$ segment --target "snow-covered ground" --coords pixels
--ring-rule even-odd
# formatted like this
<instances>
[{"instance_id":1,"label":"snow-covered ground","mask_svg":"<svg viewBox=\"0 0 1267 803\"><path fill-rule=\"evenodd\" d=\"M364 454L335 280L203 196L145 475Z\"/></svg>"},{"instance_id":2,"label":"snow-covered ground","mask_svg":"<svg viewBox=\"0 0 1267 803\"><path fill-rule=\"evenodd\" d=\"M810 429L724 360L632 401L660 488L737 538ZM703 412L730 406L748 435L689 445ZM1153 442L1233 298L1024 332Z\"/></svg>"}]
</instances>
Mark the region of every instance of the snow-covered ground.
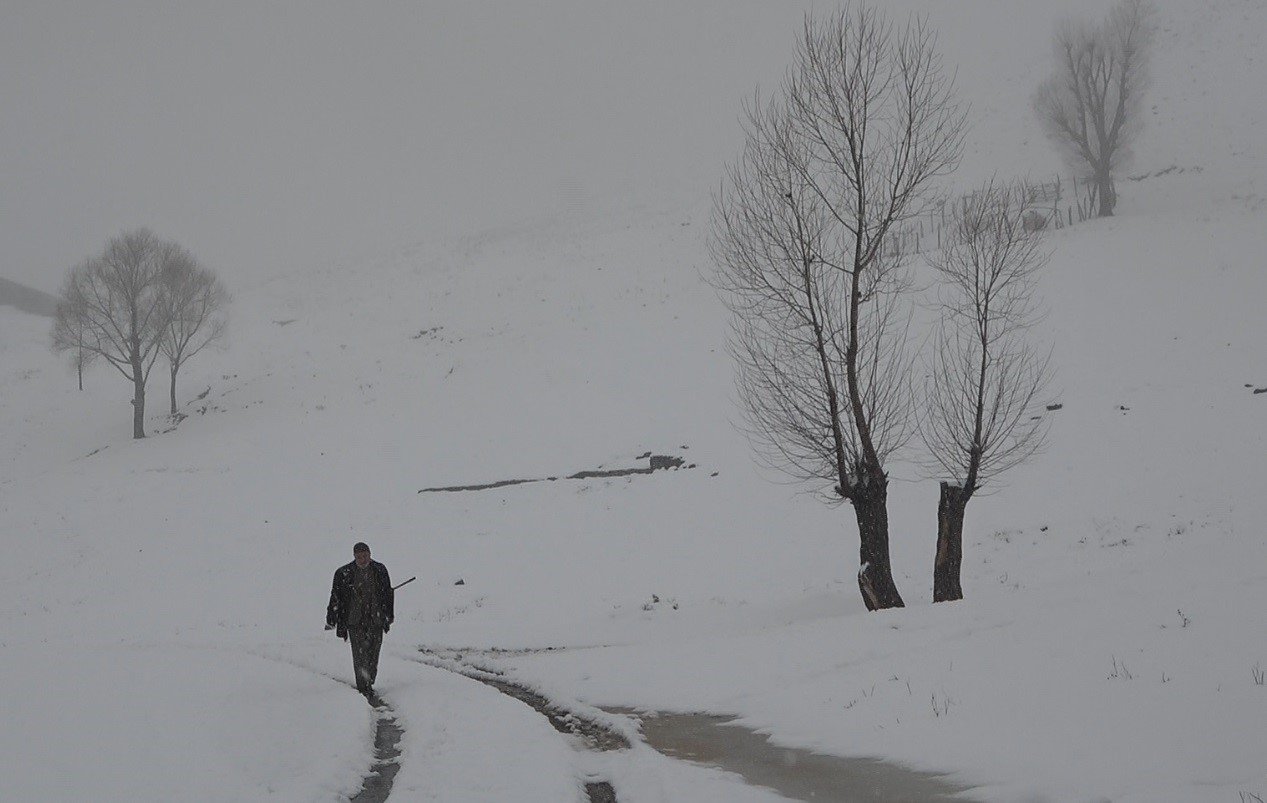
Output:
<instances>
[{"instance_id":1,"label":"snow-covered ground","mask_svg":"<svg viewBox=\"0 0 1267 803\"><path fill-rule=\"evenodd\" d=\"M1267 797L1266 689L1253 674L1267 667L1267 501L1262 491L1267 458L1267 334L1267 164L1263 160L1267 79L1257 48L1267 30L1267 4L1245 0L1160 3L1153 109L1132 175L1183 169L1120 185L1120 216L1051 233L1054 257L1041 282L1058 373L1050 448L967 509L963 603L930 606L937 487L905 463L894 466L890 506L896 579L909 608L868 615L857 596L857 539L849 508L828 508L755 466L736 419L723 311L706 283L709 186L691 169L649 201L405 247L356 264L237 278L228 348L198 357L182 376L183 423L168 432L162 376L150 388L152 438L130 441L129 386L105 366L92 369L81 394L64 362L49 353L47 320L0 309L0 682L0 799L333 799L354 792L371 762L372 711L348 688L349 650L321 628L331 575L357 539L368 541L402 588L378 683L405 727L397 800L578 800L587 773L612 778L623 801L773 799L722 774L636 751L586 757L530 709L478 684L411 661L416 645L557 649L480 657L563 701L733 714L784 744L947 771L985 800L1237 801L1240 791ZM1028 113L1027 95L1045 70L1055 4L971 2L927 6L975 114L961 183L992 173L1046 175L1057 166ZM418 494L419 489L644 465L643 453L680 455L692 468L624 478L549 481L481 492ZM801 11L791 6L760 21L781 26L753 72L776 68ZM695 120L729 148L736 133L709 105ZM764 75L726 77L737 92ZM735 60L722 41L697 42ZM1101 11L1089 0L1066 10Z\"/></svg>"}]
</instances>

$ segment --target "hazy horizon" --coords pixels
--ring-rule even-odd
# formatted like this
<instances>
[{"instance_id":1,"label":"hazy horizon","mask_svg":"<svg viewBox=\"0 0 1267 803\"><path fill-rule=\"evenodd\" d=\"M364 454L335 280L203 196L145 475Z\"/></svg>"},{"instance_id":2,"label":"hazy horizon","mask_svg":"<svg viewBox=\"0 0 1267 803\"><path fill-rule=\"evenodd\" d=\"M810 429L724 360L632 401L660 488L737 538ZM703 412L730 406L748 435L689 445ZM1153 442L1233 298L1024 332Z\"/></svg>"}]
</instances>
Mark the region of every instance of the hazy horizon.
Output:
<instances>
[{"instance_id":1,"label":"hazy horizon","mask_svg":"<svg viewBox=\"0 0 1267 803\"><path fill-rule=\"evenodd\" d=\"M1 276L54 293L65 271L121 230L144 225L185 244L233 283L256 274L352 259L433 237L659 198L690 183L707 192L732 144L715 142L757 80L781 70L802 8L711 2L684 10L666 2L625 6L557 0L541 6L482 2L384 6L223 4L165 7L158 4L21 4L0 10L0 100L4 113L0 174L7 189L0 202ZM695 58L701 37L712 40L705 52L729 54L725 63Z\"/></svg>"}]
</instances>

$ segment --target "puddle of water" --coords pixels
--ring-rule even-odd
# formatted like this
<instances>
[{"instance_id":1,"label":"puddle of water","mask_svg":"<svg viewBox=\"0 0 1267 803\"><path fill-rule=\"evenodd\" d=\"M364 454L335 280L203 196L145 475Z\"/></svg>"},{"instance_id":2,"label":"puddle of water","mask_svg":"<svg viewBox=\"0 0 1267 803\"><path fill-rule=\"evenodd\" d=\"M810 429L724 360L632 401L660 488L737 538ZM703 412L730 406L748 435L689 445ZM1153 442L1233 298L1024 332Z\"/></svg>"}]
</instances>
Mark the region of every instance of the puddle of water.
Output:
<instances>
[{"instance_id":1,"label":"puddle of water","mask_svg":"<svg viewBox=\"0 0 1267 803\"><path fill-rule=\"evenodd\" d=\"M640 714L629 709L609 708L607 712L635 717L640 720L643 736L649 745L664 755L703 764L739 774L750 784L769 788L788 798L816 803L927 803L966 800L955 795L966 790L936 775L916 772L875 759L844 758L777 746L766 736L733 724L734 717L699 714Z\"/></svg>"}]
</instances>

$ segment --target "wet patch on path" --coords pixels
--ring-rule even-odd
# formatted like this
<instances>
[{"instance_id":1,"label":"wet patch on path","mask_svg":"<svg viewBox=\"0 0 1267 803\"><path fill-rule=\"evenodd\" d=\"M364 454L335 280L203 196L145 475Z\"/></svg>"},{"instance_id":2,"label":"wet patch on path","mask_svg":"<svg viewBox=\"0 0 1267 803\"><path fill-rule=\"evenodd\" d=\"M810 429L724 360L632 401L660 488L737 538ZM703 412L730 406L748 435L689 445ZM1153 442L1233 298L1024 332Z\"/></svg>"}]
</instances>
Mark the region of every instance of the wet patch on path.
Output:
<instances>
[{"instance_id":1,"label":"wet patch on path","mask_svg":"<svg viewBox=\"0 0 1267 803\"><path fill-rule=\"evenodd\" d=\"M354 803L383 803L390 795L396 774L399 770L399 759L401 752L399 745L403 732L390 705L375 694L368 698L376 713L375 742L375 761L364 781L361 791L349 799Z\"/></svg>"},{"instance_id":2,"label":"wet patch on path","mask_svg":"<svg viewBox=\"0 0 1267 803\"><path fill-rule=\"evenodd\" d=\"M914 771L875 759L846 758L774 745L767 736L734 724L735 717L700 714L643 714L630 709L606 708L607 713L629 716L639 720L645 741L663 755L726 770L741 775L747 783L771 789L788 798L817 803L860 803L864 802L909 803L964 801L964 787L951 784L942 776Z\"/></svg>"}]
</instances>

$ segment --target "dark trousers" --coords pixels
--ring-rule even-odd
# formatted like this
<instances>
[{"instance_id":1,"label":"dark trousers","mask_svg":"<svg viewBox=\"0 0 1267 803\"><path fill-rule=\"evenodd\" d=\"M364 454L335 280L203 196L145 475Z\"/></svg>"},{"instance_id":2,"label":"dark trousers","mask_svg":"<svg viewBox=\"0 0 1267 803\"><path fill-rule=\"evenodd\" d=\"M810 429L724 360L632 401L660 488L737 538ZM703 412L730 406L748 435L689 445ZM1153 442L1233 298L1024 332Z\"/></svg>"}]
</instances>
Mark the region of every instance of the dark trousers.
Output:
<instances>
[{"instance_id":1,"label":"dark trousers","mask_svg":"<svg viewBox=\"0 0 1267 803\"><path fill-rule=\"evenodd\" d=\"M379 655L382 643L383 631L377 628L363 629L350 627L349 632L353 659L354 673L357 689L362 692L369 691L376 679Z\"/></svg>"}]
</instances>

